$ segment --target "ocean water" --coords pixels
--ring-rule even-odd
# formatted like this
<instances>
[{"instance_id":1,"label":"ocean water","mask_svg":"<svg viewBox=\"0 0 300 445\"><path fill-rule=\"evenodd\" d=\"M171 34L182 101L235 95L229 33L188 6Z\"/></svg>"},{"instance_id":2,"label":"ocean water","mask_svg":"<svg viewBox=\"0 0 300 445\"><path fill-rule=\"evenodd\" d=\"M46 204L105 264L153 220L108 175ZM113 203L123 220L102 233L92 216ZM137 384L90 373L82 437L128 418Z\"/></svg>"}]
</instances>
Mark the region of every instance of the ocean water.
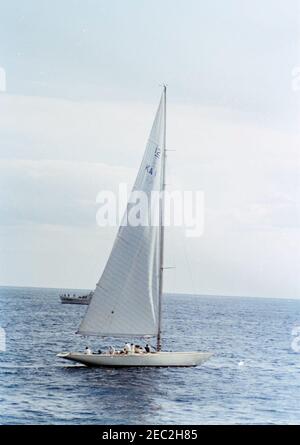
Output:
<instances>
[{"instance_id":1,"label":"ocean water","mask_svg":"<svg viewBox=\"0 0 300 445\"><path fill-rule=\"evenodd\" d=\"M300 326L300 301L266 299L169 295L164 297L164 344L166 350L206 350L214 352L214 357L200 368L151 368L123 369L87 368L62 361L55 357L57 352L65 350L83 350L88 341L74 334L87 306L61 305L58 290L48 289L0 287L0 326L6 330L6 352L0 352L0 424L233 424L300 424L300 355L291 348L293 327ZM113 341L95 339L87 343L94 349L103 348Z\"/></svg>"}]
</instances>

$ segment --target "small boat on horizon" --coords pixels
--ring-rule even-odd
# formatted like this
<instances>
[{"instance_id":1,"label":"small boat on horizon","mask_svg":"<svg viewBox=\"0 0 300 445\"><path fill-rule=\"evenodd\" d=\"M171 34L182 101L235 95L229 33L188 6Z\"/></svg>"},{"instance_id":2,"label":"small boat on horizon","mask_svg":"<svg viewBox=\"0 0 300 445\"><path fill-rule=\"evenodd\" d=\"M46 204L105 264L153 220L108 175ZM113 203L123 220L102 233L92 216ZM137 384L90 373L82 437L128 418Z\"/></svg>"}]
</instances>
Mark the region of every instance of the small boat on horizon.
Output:
<instances>
[{"instance_id":1,"label":"small boat on horizon","mask_svg":"<svg viewBox=\"0 0 300 445\"><path fill-rule=\"evenodd\" d=\"M92 298L94 292L92 291L88 294L84 295L80 295L72 294L74 295L66 294L62 294L60 295L60 299L62 304L75 304L88 305L90 302Z\"/></svg>"}]
</instances>

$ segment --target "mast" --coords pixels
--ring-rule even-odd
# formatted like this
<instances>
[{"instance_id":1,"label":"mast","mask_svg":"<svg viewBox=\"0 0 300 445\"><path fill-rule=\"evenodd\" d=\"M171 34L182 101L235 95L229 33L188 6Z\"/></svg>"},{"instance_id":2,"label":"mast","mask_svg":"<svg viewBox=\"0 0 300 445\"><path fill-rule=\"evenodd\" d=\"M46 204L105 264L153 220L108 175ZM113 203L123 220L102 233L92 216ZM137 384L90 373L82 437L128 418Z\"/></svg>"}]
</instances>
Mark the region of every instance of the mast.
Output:
<instances>
[{"instance_id":1,"label":"mast","mask_svg":"<svg viewBox=\"0 0 300 445\"><path fill-rule=\"evenodd\" d=\"M164 203L165 185L166 159L166 92L167 86L165 85L163 86L164 114L164 133L163 137L162 158L162 194L160 198L160 247L159 245L160 251L159 265L160 263L159 272L159 296L158 319L158 323L157 346L157 351L161 351L162 346L161 337L161 331L162 309L163 280L164 258Z\"/></svg>"}]
</instances>

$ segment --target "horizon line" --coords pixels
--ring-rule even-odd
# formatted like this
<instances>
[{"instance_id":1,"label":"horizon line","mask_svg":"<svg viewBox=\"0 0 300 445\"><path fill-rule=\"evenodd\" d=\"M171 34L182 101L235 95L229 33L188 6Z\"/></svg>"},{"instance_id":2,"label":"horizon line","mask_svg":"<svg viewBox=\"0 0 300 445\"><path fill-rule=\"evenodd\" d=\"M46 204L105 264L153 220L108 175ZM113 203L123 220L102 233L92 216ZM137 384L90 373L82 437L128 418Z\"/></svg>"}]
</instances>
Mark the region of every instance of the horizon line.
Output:
<instances>
[{"instance_id":1,"label":"horizon line","mask_svg":"<svg viewBox=\"0 0 300 445\"><path fill-rule=\"evenodd\" d=\"M231 298L244 298L267 299L290 300L296 301L294 300L300 300L300 296L293 297L289 296L288 297L276 296L266 296L236 295L225 294L203 293L196 293L186 292L188 293L181 292L169 291L162 294L167 295L186 295L198 297L208 297ZM9 285L0 284L0 288L17 288L40 289L62 290L83 291L94 291L90 288L83 288L61 287L43 286L15 285L7 284Z\"/></svg>"}]
</instances>

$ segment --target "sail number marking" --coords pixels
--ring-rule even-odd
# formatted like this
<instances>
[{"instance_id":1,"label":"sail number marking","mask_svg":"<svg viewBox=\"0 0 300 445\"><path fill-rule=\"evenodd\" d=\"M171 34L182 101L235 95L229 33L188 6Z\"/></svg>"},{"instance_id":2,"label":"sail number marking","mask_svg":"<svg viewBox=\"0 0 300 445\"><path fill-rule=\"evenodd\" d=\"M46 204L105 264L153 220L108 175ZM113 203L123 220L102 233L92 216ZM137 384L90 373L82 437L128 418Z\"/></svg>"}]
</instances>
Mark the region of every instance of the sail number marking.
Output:
<instances>
[{"instance_id":1,"label":"sail number marking","mask_svg":"<svg viewBox=\"0 0 300 445\"><path fill-rule=\"evenodd\" d=\"M145 168L145 169L147 172L149 174L154 177L156 176L157 172L156 167L150 164L147 164ZM155 159L159 160L161 155L161 151L158 145L155 150L154 155Z\"/></svg>"}]
</instances>

